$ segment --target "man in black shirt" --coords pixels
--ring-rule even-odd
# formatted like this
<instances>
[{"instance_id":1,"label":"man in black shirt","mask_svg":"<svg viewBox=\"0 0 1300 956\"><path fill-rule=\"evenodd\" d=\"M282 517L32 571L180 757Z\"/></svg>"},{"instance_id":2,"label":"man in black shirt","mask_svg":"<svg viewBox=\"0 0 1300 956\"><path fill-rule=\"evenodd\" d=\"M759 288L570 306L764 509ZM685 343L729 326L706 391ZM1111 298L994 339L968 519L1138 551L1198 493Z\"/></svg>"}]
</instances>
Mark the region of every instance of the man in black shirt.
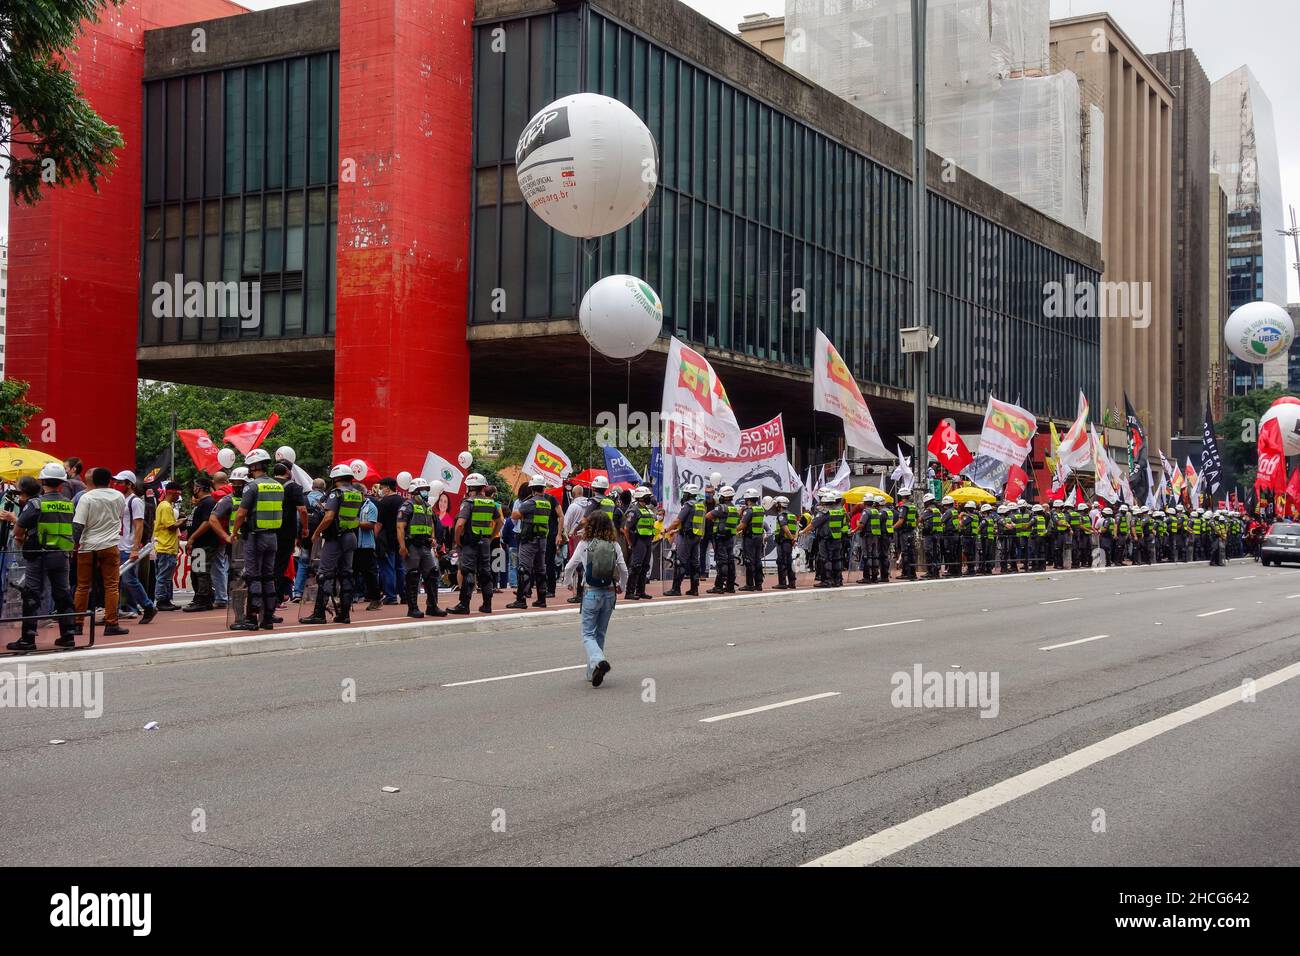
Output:
<instances>
[{"instance_id":1,"label":"man in black shirt","mask_svg":"<svg viewBox=\"0 0 1300 956\"><path fill-rule=\"evenodd\" d=\"M277 605L286 602L292 587L292 580L287 577L288 564L298 542L305 542L308 534L308 521L305 492L299 484L293 480L290 466L284 462L276 462L273 471L274 478L283 485L284 491L282 522L277 534L278 541L273 573L276 583Z\"/></svg>"},{"instance_id":2,"label":"man in black shirt","mask_svg":"<svg viewBox=\"0 0 1300 956\"><path fill-rule=\"evenodd\" d=\"M395 605L399 603L399 593L404 591L405 573L404 564L399 554L397 535L398 515L406 501L399 492L396 478L384 478L379 482L384 495L377 501L376 554L379 577L384 596L383 605Z\"/></svg>"},{"instance_id":3,"label":"man in black shirt","mask_svg":"<svg viewBox=\"0 0 1300 956\"><path fill-rule=\"evenodd\" d=\"M187 548L190 558L190 573L194 596L191 602L182 609L188 612L213 610L214 602L212 574L220 541L208 523L217 500L212 495L213 487L212 480L203 474L193 479L193 507L188 525Z\"/></svg>"}]
</instances>

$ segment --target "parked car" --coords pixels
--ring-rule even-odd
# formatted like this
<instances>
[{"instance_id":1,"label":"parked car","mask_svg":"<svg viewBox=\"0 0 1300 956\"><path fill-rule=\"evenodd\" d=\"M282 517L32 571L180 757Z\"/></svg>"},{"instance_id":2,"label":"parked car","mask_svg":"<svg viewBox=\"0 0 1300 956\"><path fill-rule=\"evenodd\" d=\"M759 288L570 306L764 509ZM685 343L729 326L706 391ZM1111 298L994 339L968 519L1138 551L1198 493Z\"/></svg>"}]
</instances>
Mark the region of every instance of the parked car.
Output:
<instances>
[{"instance_id":1,"label":"parked car","mask_svg":"<svg viewBox=\"0 0 1300 956\"><path fill-rule=\"evenodd\" d=\"M1262 543L1260 555L1261 561L1264 566L1286 562L1300 563L1300 523L1292 522L1275 522L1268 530Z\"/></svg>"}]
</instances>

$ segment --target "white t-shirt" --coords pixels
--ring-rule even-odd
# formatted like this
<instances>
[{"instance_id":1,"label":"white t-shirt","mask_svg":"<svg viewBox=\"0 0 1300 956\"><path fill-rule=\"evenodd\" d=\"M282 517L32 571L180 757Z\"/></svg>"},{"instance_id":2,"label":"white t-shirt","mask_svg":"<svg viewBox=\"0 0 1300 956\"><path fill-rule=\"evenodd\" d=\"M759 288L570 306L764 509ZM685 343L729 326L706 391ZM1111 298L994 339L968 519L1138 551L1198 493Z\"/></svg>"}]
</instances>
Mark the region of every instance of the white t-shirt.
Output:
<instances>
[{"instance_id":1,"label":"white t-shirt","mask_svg":"<svg viewBox=\"0 0 1300 956\"><path fill-rule=\"evenodd\" d=\"M134 520L143 520L145 516L144 500L134 494L129 497L124 496L124 500L120 518L120 532L118 546L120 550L129 551L135 546L134 529Z\"/></svg>"},{"instance_id":2,"label":"white t-shirt","mask_svg":"<svg viewBox=\"0 0 1300 956\"><path fill-rule=\"evenodd\" d=\"M81 494L74 513L74 523L84 526L79 547L81 551L95 551L116 547L120 538L125 498L119 491L109 488L91 488Z\"/></svg>"}]
</instances>

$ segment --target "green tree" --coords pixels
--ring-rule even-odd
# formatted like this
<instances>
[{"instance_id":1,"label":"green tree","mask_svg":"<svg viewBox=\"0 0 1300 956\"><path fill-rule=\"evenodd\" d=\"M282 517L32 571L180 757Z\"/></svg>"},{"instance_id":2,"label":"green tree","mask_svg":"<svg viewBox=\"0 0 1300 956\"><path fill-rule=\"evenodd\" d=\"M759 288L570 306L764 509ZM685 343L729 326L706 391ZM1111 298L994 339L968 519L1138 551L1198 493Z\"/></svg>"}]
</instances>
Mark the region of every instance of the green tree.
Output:
<instances>
[{"instance_id":1,"label":"green tree","mask_svg":"<svg viewBox=\"0 0 1300 956\"><path fill-rule=\"evenodd\" d=\"M225 428L240 422L265 419L274 411L281 417L263 444L271 451L282 444L295 448L298 464L314 477L326 477L331 463L333 432L333 405L326 401L187 385L142 381L138 388L136 464L143 474L171 440L171 414L176 412L178 429L202 428L220 445ZM196 468L177 440L176 478L186 482L196 474Z\"/></svg>"},{"instance_id":2,"label":"green tree","mask_svg":"<svg viewBox=\"0 0 1300 956\"><path fill-rule=\"evenodd\" d=\"M599 430L585 426L520 420L514 420L507 425L498 459L498 466L522 465L535 437L539 433L558 446L570 457L576 473L590 467L604 469L604 453L596 440ZM648 468L650 453L648 448L621 449L633 466L644 476Z\"/></svg>"},{"instance_id":3,"label":"green tree","mask_svg":"<svg viewBox=\"0 0 1300 956\"><path fill-rule=\"evenodd\" d=\"M1276 400L1288 394L1284 388L1275 386L1267 389L1258 389L1242 395L1226 396L1224 415L1214 425L1218 446L1225 468L1235 484L1243 489L1243 495L1254 486L1258 450L1259 421Z\"/></svg>"},{"instance_id":4,"label":"green tree","mask_svg":"<svg viewBox=\"0 0 1300 956\"><path fill-rule=\"evenodd\" d=\"M41 408L25 401L30 386L28 382L10 378L0 381L0 440L27 447L28 441L25 430L30 419L40 412Z\"/></svg>"},{"instance_id":5,"label":"green tree","mask_svg":"<svg viewBox=\"0 0 1300 956\"><path fill-rule=\"evenodd\" d=\"M63 186L85 181L97 190L100 178L116 166L115 151L124 147L118 128L104 121L88 103L66 62L85 21L98 21L101 14L124 0L0 0L0 128L0 156L8 161L7 177L16 203L35 205L47 185Z\"/></svg>"}]
</instances>

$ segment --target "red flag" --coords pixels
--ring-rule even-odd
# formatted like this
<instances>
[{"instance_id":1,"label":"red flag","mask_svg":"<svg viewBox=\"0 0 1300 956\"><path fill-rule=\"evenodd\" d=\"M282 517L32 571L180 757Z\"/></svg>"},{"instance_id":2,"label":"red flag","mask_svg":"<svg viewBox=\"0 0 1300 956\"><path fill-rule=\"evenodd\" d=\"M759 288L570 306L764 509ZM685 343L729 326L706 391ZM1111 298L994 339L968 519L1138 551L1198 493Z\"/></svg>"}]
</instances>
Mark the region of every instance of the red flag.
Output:
<instances>
[{"instance_id":1,"label":"red flag","mask_svg":"<svg viewBox=\"0 0 1300 956\"><path fill-rule=\"evenodd\" d=\"M1257 498L1261 489L1271 490L1277 494L1285 494L1287 488L1286 461L1279 421L1275 418L1265 423L1259 434L1257 475L1255 485Z\"/></svg>"},{"instance_id":2,"label":"red flag","mask_svg":"<svg viewBox=\"0 0 1300 956\"><path fill-rule=\"evenodd\" d=\"M1021 498L1029 482L1029 475L1022 466L1010 466L1004 493L1004 500L1010 502Z\"/></svg>"},{"instance_id":3,"label":"red flag","mask_svg":"<svg viewBox=\"0 0 1300 956\"><path fill-rule=\"evenodd\" d=\"M1300 468L1296 468L1292 473L1289 484L1286 491L1286 500L1292 512L1295 513L1300 502Z\"/></svg>"},{"instance_id":4,"label":"red flag","mask_svg":"<svg viewBox=\"0 0 1300 956\"><path fill-rule=\"evenodd\" d=\"M188 429L176 431L178 436L198 469L212 474L221 469L217 457L217 449L207 432L203 429Z\"/></svg>"},{"instance_id":5,"label":"red flag","mask_svg":"<svg viewBox=\"0 0 1300 956\"><path fill-rule=\"evenodd\" d=\"M224 441L239 450L241 454L246 455L260 445L278 421L278 414L273 412L266 420L246 422L230 426L224 433Z\"/></svg>"},{"instance_id":6,"label":"red flag","mask_svg":"<svg viewBox=\"0 0 1300 956\"><path fill-rule=\"evenodd\" d=\"M939 424L926 447L952 475L960 474L974 458L957 432L951 421L945 419Z\"/></svg>"}]
</instances>

